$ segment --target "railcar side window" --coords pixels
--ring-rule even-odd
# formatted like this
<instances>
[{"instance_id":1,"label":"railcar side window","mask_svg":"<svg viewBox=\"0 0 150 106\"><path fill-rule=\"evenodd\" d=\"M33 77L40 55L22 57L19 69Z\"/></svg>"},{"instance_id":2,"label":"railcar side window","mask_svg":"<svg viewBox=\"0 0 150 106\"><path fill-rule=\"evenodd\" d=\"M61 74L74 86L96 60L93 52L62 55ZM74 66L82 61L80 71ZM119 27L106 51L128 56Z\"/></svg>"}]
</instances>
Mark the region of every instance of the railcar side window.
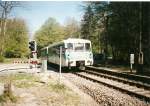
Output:
<instances>
[{"instance_id":1,"label":"railcar side window","mask_svg":"<svg viewBox=\"0 0 150 106\"><path fill-rule=\"evenodd\" d=\"M65 52L65 49L64 44L60 44L59 46L58 44L55 48L57 54L60 54L60 47L62 47L62 54L66 53Z\"/></svg>"},{"instance_id":2,"label":"railcar side window","mask_svg":"<svg viewBox=\"0 0 150 106\"><path fill-rule=\"evenodd\" d=\"M65 54L65 49L66 51L64 44L62 46L62 54Z\"/></svg>"},{"instance_id":3,"label":"railcar side window","mask_svg":"<svg viewBox=\"0 0 150 106\"><path fill-rule=\"evenodd\" d=\"M72 43L68 43L67 46L68 51L69 50L73 50L73 44Z\"/></svg>"},{"instance_id":4,"label":"railcar side window","mask_svg":"<svg viewBox=\"0 0 150 106\"><path fill-rule=\"evenodd\" d=\"M90 43L85 43L85 50L89 51L90 49Z\"/></svg>"}]
</instances>

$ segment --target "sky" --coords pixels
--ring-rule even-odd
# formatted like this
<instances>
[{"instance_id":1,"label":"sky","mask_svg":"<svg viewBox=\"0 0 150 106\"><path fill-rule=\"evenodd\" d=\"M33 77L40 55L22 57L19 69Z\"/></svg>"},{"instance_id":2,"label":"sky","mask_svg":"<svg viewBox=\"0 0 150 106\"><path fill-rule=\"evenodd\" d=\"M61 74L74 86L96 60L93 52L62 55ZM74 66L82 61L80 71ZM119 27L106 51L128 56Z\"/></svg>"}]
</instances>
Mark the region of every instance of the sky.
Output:
<instances>
[{"instance_id":1,"label":"sky","mask_svg":"<svg viewBox=\"0 0 150 106\"><path fill-rule=\"evenodd\" d=\"M13 14L12 17L23 18L27 23L27 25L29 29L30 35L30 40L32 38L34 34L44 23L49 17L53 17L62 25L64 25L68 17L70 17L74 18L78 21L80 21L82 17L83 13L83 11L81 5L83 5L83 2L77 1L65 1L67 2L61 1L43 1L38 2L32 1L33 2L29 1L24 3L24 6L19 7L13 10Z\"/></svg>"}]
</instances>

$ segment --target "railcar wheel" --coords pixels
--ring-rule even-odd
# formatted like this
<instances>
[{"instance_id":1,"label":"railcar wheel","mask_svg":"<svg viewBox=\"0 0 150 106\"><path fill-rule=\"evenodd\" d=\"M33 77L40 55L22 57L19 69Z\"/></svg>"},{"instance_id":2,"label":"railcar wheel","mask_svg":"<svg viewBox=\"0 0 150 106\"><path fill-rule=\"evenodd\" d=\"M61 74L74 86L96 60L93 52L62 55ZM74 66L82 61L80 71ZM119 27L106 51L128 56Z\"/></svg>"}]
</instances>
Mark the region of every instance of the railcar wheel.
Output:
<instances>
[{"instance_id":1,"label":"railcar wheel","mask_svg":"<svg viewBox=\"0 0 150 106\"><path fill-rule=\"evenodd\" d=\"M69 66L68 69L71 70L71 66Z\"/></svg>"}]
</instances>

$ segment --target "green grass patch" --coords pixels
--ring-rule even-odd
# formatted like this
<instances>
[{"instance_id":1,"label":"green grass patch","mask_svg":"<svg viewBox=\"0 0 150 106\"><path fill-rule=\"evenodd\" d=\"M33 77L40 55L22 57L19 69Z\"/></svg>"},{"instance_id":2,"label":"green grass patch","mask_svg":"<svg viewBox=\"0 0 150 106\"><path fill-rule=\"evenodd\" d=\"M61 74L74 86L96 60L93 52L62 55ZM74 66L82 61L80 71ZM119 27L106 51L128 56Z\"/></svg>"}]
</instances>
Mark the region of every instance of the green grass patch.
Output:
<instances>
[{"instance_id":1,"label":"green grass patch","mask_svg":"<svg viewBox=\"0 0 150 106\"><path fill-rule=\"evenodd\" d=\"M13 85L14 84L16 87L23 88L27 88L37 85L35 84L38 80L39 82L39 77L37 77L31 74L21 73L16 73L18 74L13 74L5 76L0 76L0 81L1 83L5 83L11 81Z\"/></svg>"},{"instance_id":2,"label":"green grass patch","mask_svg":"<svg viewBox=\"0 0 150 106\"><path fill-rule=\"evenodd\" d=\"M27 88L32 87L36 85L34 82L21 81L20 82L16 82L14 85L19 88Z\"/></svg>"},{"instance_id":3,"label":"green grass patch","mask_svg":"<svg viewBox=\"0 0 150 106\"><path fill-rule=\"evenodd\" d=\"M34 92L35 92L35 96L38 96L43 95L41 96L45 98L41 98L42 100L43 101L49 105L58 106L78 106L80 102L80 97L69 88L63 84L62 83L60 84L55 80L51 78L52 79L47 79L49 80L48 83L40 83L40 77L32 75L33 74L19 73L16 74L14 74L7 76L0 76L0 80L2 83L2 79L6 84L6 81L11 81L11 84L15 85L15 87L27 89L33 89L28 87L34 87L32 88L38 87L39 87L38 89L36 88L35 91L31 91ZM0 96L0 102L5 102L9 101L14 102L19 101L18 97L11 95L4 94Z\"/></svg>"},{"instance_id":4,"label":"green grass patch","mask_svg":"<svg viewBox=\"0 0 150 106\"><path fill-rule=\"evenodd\" d=\"M44 100L46 101L52 105L55 105L53 106L60 104L58 105L67 106L78 106L80 102L80 97L70 89L63 84L60 84L56 82L49 82L49 84L47 86L48 90L51 92L51 96L47 99L49 100Z\"/></svg>"},{"instance_id":5,"label":"green grass patch","mask_svg":"<svg viewBox=\"0 0 150 106\"><path fill-rule=\"evenodd\" d=\"M56 83L56 84L49 83L48 85L48 89L52 91L59 92L65 92L67 89L65 85L63 84Z\"/></svg>"},{"instance_id":6,"label":"green grass patch","mask_svg":"<svg viewBox=\"0 0 150 106\"><path fill-rule=\"evenodd\" d=\"M2 82L2 83L7 81L11 81L10 80L12 81L21 80L27 79L28 80L32 80L32 81L37 79L33 76L34 75L23 73L18 73L16 74L12 74L4 76L0 76L0 82Z\"/></svg>"},{"instance_id":7,"label":"green grass patch","mask_svg":"<svg viewBox=\"0 0 150 106\"><path fill-rule=\"evenodd\" d=\"M32 81L38 80L38 78L31 74L21 73L17 74L15 74L10 76L12 80L24 80L24 79Z\"/></svg>"},{"instance_id":8,"label":"green grass patch","mask_svg":"<svg viewBox=\"0 0 150 106\"><path fill-rule=\"evenodd\" d=\"M13 63L15 61L28 61L28 59L26 58L4 58L2 62L5 63Z\"/></svg>"},{"instance_id":9,"label":"green grass patch","mask_svg":"<svg viewBox=\"0 0 150 106\"><path fill-rule=\"evenodd\" d=\"M10 102L16 103L17 101L17 97L15 96L11 93L5 93L1 95L0 96L0 103L3 102L12 101Z\"/></svg>"},{"instance_id":10,"label":"green grass patch","mask_svg":"<svg viewBox=\"0 0 150 106\"><path fill-rule=\"evenodd\" d=\"M4 62L5 58L4 57L0 55L0 63Z\"/></svg>"}]
</instances>

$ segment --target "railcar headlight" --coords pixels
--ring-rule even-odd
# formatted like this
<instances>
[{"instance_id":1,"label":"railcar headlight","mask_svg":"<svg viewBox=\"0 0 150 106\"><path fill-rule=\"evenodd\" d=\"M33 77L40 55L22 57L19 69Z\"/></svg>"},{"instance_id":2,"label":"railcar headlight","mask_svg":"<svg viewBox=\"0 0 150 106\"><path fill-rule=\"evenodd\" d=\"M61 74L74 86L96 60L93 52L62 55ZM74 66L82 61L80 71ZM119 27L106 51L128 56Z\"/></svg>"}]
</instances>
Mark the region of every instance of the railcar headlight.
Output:
<instances>
[{"instance_id":1,"label":"railcar headlight","mask_svg":"<svg viewBox=\"0 0 150 106\"><path fill-rule=\"evenodd\" d=\"M91 60L92 58L92 54L90 52L89 57Z\"/></svg>"},{"instance_id":2,"label":"railcar headlight","mask_svg":"<svg viewBox=\"0 0 150 106\"><path fill-rule=\"evenodd\" d=\"M70 54L68 54L66 55L67 59L70 59Z\"/></svg>"},{"instance_id":3,"label":"railcar headlight","mask_svg":"<svg viewBox=\"0 0 150 106\"><path fill-rule=\"evenodd\" d=\"M87 63L91 63L90 59L89 61L88 59Z\"/></svg>"},{"instance_id":4,"label":"railcar headlight","mask_svg":"<svg viewBox=\"0 0 150 106\"><path fill-rule=\"evenodd\" d=\"M71 64L74 62L72 61L67 62L70 64Z\"/></svg>"}]
</instances>

